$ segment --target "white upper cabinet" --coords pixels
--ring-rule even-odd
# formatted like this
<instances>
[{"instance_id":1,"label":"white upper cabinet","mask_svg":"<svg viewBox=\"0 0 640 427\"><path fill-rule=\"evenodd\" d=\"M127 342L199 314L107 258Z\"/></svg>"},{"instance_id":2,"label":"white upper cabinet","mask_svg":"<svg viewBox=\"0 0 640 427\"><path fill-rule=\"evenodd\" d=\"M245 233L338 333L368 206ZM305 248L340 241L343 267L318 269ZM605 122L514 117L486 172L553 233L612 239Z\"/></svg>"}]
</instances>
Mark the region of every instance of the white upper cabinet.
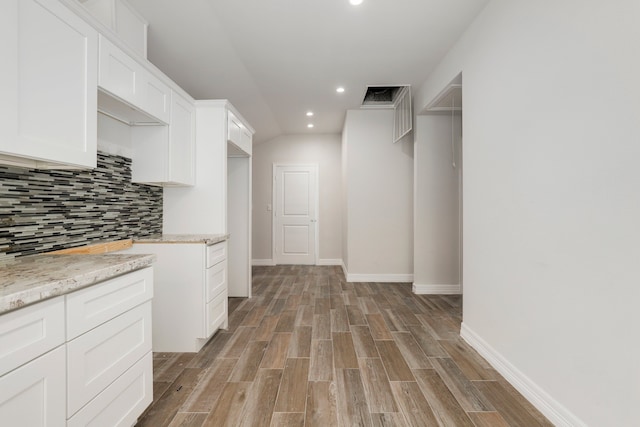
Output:
<instances>
[{"instance_id":1,"label":"white upper cabinet","mask_svg":"<svg viewBox=\"0 0 640 427\"><path fill-rule=\"evenodd\" d=\"M145 69L142 64L124 52L105 37L101 35L99 39L99 72L98 85L101 91L106 93L122 102L101 95L98 100L98 109L102 112L119 120L132 125L144 123L170 123L170 103L171 89L158 78Z\"/></svg>"},{"instance_id":2,"label":"white upper cabinet","mask_svg":"<svg viewBox=\"0 0 640 427\"><path fill-rule=\"evenodd\" d=\"M236 147L231 146L228 154L231 156L250 156L252 152L252 131L247 128L243 123L231 110L228 111L227 136L227 141Z\"/></svg>"},{"instance_id":3,"label":"white upper cabinet","mask_svg":"<svg viewBox=\"0 0 640 427\"><path fill-rule=\"evenodd\" d=\"M171 123L169 127L170 134L169 155L171 161L169 164L169 174L173 181L193 186L195 178L194 167L195 145L195 109L192 102L181 97L177 93L173 92L171 106Z\"/></svg>"},{"instance_id":4,"label":"white upper cabinet","mask_svg":"<svg viewBox=\"0 0 640 427\"><path fill-rule=\"evenodd\" d=\"M195 109L192 101L187 99L172 90L170 108L170 124L166 126L132 126L131 133L133 143L132 176L132 182L166 186L192 186L195 182L194 160L195 156Z\"/></svg>"},{"instance_id":5,"label":"white upper cabinet","mask_svg":"<svg viewBox=\"0 0 640 427\"><path fill-rule=\"evenodd\" d=\"M98 42L98 32L72 11L56 0L5 0L0 3L0 52L3 62L0 72L0 163L43 168L95 168L97 134L96 130Z\"/></svg>"},{"instance_id":6,"label":"white upper cabinet","mask_svg":"<svg viewBox=\"0 0 640 427\"><path fill-rule=\"evenodd\" d=\"M137 54L146 59L147 57L147 37L148 23L133 7L123 0L79 0L90 13L98 20L116 34L121 41L122 41Z\"/></svg>"}]
</instances>

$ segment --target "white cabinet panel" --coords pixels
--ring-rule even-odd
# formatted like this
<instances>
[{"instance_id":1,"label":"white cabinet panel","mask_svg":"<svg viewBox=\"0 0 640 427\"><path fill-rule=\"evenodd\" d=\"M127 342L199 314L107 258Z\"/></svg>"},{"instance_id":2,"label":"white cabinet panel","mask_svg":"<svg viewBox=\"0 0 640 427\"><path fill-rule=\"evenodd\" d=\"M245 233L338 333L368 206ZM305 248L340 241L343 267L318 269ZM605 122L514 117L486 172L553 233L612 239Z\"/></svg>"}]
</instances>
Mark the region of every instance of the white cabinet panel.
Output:
<instances>
[{"instance_id":1,"label":"white cabinet panel","mask_svg":"<svg viewBox=\"0 0 640 427\"><path fill-rule=\"evenodd\" d=\"M146 59L147 55L147 35L148 23L128 3L122 0L115 0L115 11L114 21L115 31L122 41L123 41L138 54L142 57Z\"/></svg>"},{"instance_id":2,"label":"white cabinet panel","mask_svg":"<svg viewBox=\"0 0 640 427\"><path fill-rule=\"evenodd\" d=\"M153 383L152 360L152 352L148 353L70 419L66 427L101 427L106 426L121 427L128 427L134 425L138 417L152 401Z\"/></svg>"},{"instance_id":3,"label":"white cabinet panel","mask_svg":"<svg viewBox=\"0 0 640 427\"><path fill-rule=\"evenodd\" d=\"M205 306L206 316L205 314L206 324L205 337L209 337L220 327L227 327L223 325L227 322L228 315L227 311L228 307L227 291L225 290Z\"/></svg>"},{"instance_id":4,"label":"white cabinet panel","mask_svg":"<svg viewBox=\"0 0 640 427\"><path fill-rule=\"evenodd\" d=\"M0 319L0 376L64 343L65 339L64 328L64 297L61 296L5 314Z\"/></svg>"},{"instance_id":5,"label":"white cabinet panel","mask_svg":"<svg viewBox=\"0 0 640 427\"><path fill-rule=\"evenodd\" d=\"M206 270L206 292L205 301L209 302L221 292L227 290L227 266L225 260Z\"/></svg>"},{"instance_id":6,"label":"white cabinet panel","mask_svg":"<svg viewBox=\"0 0 640 427\"><path fill-rule=\"evenodd\" d=\"M153 296L153 267L148 267L104 282L97 285L74 292L66 296L67 300L67 340L70 340L91 329L144 302L150 300Z\"/></svg>"},{"instance_id":7,"label":"white cabinet panel","mask_svg":"<svg viewBox=\"0 0 640 427\"><path fill-rule=\"evenodd\" d=\"M69 415L75 414L79 409L111 383L151 349L151 303L147 302L90 331L71 341L67 345L68 355L67 359L68 381L67 409Z\"/></svg>"},{"instance_id":8,"label":"white cabinet panel","mask_svg":"<svg viewBox=\"0 0 640 427\"><path fill-rule=\"evenodd\" d=\"M169 158L169 174L172 181L192 185L194 184L194 156L195 134L195 108L191 102L183 98L176 93L172 91L171 122L169 129L170 133Z\"/></svg>"},{"instance_id":9,"label":"white cabinet panel","mask_svg":"<svg viewBox=\"0 0 640 427\"><path fill-rule=\"evenodd\" d=\"M245 156L250 156L252 152L252 132L248 130L241 120L236 117L231 111L228 111L227 136L228 142L234 145L233 150L229 150L229 155L244 157Z\"/></svg>"},{"instance_id":10,"label":"white cabinet panel","mask_svg":"<svg viewBox=\"0 0 640 427\"><path fill-rule=\"evenodd\" d=\"M206 249L206 255L207 259L206 268L211 267L221 262L227 258L227 242L221 242L216 244L207 246Z\"/></svg>"},{"instance_id":11,"label":"white cabinet panel","mask_svg":"<svg viewBox=\"0 0 640 427\"><path fill-rule=\"evenodd\" d=\"M131 248L127 249L127 253L150 253L156 255L153 307L153 352L198 352L211 336L220 326L227 324L227 299L226 241L210 246L203 243L135 243ZM211 268L206 267L208 257L213 256L215 260L221 252L225 256Z\"/></svg>"},{"instance_id":12,"label":"white cabinet panel","mask_svg":"<svg viewBox=\"0 0 640 427\"><path fill-rule=\"evenodd\" d=\"M148 22L129 4L123 0L79 0L90 13L103 24L117 34L118 38L142 57L146 59L147 55L147 38Z\"/></svg>"},{"instance_id":13,"label":"white cabinet panel","mask_svg":"<svg viewBox=\"0 0 640 427\"><path fill-rule=\"evenodd\" d=\"M65 361L65 348L62 346L11 372L0 378L0 424L15 427L64 427L66 422L65 387L66 386L64 365Z\"/></svg>"},{"instance_id":14,"label":"white cabinet panel","mask_svg":"<svg viewBox=\"0 0 640 427\"><path fill-rule=\"evenodd\" d=\"M170 122L169 126L133 126L131 130L134 152L132 160L132 182L168 186L189 186L194 185L195 141L195 110L191 101L184 98L173 91L171 93Z\"/></svg>"},{"instance_id":15,"label":"white cabinet panel","mask_svg":"<svg viewBox=\"0 0 640 427\"><path fill-rule=\"evenodd\" d=\"M104 92L123 102L123 104L102 97L98 98L98 109L104 113L124 122L133 125L141 123L146 124L167 124L170 120L171 89L145 68L142 64L115 45L101 34L99 38L100 53L98 87Z\"/></svg>"},{"instance_id":16,"label":"white cabinet panel","mask_svg":"<svg viewBox=\"0 0 640 427\"><path fill-rule=\"evenodd\" d=\"M134 59L129 56L100 34L99 41L99 49L100 55L98 85L104 90L133 105L139 104L141 100L138 88L143 69Z\"/></svg>"},{"instance_id":17,"label":"white cabinet panel","mask_svg":"<svg viewBox=\"0 0 640 427\"><path fill-rule=\"evenodd\" d=\"M171 105L171 89L156 77L147 71L145 71L142 76L143 77L140 86L141 98L141 106L142 110L165 123L170 123Z\"/></svg>"},{"instance_id":18,"label":"white cabinet panel","mask_svg":"<svg viewBox=\"0 0 640 427\"><path fill-rule=\"evenodd\" d=\"M52 164L62 164L72 167L96 167L97 121L96 113L97 99L97 73L98 37L97 32L78 16L57 0L6 0L0 4L0 26L2 33L0 40L0 55L3 59L3 65L0 69L0 153L4 161L20 164L20 158L32 159L22 161L25 166L52 167Z\"/></svg>"}]
</instances>

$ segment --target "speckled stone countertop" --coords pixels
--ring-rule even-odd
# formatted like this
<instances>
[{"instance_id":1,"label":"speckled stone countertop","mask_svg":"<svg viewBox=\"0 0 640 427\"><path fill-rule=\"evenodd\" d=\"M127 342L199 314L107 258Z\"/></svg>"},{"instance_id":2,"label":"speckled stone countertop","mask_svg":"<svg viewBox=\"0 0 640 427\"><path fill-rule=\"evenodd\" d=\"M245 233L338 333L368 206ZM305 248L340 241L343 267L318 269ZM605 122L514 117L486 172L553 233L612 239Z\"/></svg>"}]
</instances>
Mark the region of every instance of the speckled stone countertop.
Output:
<instances>
[{"instance_id":1,"label":"speckled stone countertop","mask_svg":"<svg viewBox=\"0 0 640 427\"><path fill-rule=\"evenodd\" d=\"M207 245L211 245L228 240L230 234L161 234L163 235L152 236L132 239L134 244L155 243L168 243L172 244L187 243L202 243Z\"/></svg>"},{"instance_id":2,"label":"speckled stone countertop","mask_svg":"<svg viewBox=\"0 0 640 427\"><path fill-rule=\"evenodd\" d=\"M37 255L21 257L0 264L0 314L12 310L50 298L69 293L125 273L151 265L156 259L155 255L98 254L94 255Z\"/></svg>"}]
</instances>

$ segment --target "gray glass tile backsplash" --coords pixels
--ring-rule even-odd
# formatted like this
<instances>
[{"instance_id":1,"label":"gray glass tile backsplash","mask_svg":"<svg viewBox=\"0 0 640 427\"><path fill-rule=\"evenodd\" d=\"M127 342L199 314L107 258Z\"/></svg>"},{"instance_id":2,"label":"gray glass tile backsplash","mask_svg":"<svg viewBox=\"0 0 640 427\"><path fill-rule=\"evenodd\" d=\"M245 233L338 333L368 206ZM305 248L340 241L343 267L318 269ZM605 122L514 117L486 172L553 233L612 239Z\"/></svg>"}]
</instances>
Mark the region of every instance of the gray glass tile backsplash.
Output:
<instances>
[{"instance_id":1,"label":"gray glass tile backsplash","mask_svg":"<svg viewBox=\"0 0 640 427\"><path fill-rule=\"evenodd\" d=\"M76 171L54 170L49 171L0 166L0 261L17 256L28 255L83 245L98 241L109 241L162 233L162 188L131 183L131 160L124 157L98 153L98 163L96 169Z\"/></svg>"}]
</instances>

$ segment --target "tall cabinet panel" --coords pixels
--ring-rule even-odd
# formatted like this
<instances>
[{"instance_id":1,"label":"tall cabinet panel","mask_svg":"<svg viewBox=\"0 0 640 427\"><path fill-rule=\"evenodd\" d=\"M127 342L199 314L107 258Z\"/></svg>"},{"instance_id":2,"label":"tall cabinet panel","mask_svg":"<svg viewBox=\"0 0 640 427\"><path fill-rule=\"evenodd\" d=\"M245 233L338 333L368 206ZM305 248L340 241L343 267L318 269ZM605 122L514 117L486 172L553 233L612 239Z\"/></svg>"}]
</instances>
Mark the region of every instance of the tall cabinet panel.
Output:
<instances>
[{"instance_id":1,"label":"tall cabinet panel","mask_svg":"<svg viewBox=\"0 0 640 427\"><path fill-rule=\"evenodd\" d=\"M50 163L61 163L73 167L96 167L97 52L97 32L78 16L56 0L6 0L0 4L0 54L3 59L3 65L0 69L0 90L3 95L0 99L0 155L5 160L18 156L42 162L33 165L45 167ZM15 158L17 164L25 163Z\"/></svg>"},{"instance_id":2,"label":"tall cabinet panel","mask_svg":"<svg viewBox=\"0 0 640 427\"><path fill-rule=\"evenodd\" d=\"M229 102L225 100L201 100L195 102L196 116L196 170L195 186L190 188L165 188L163 200L163 231L167 234L230 234L228 245L228 288L230 297L251 297L251 155L253 130Z\"/></svg>"},{"instance_id":3,"label":"tall cabinet panel","mask_svg":"<svg viewBox=\"0 0 640 427\"><path fill-rule=\"evenodd\" d=\"M193 167L195 136L195 109L191 103L173 91L171 101L171 124L169 128L170 135L169 154L170 163L169 164L171 181L193 185L194 181L194 167Z\"/></svg>"}]
</instances>

